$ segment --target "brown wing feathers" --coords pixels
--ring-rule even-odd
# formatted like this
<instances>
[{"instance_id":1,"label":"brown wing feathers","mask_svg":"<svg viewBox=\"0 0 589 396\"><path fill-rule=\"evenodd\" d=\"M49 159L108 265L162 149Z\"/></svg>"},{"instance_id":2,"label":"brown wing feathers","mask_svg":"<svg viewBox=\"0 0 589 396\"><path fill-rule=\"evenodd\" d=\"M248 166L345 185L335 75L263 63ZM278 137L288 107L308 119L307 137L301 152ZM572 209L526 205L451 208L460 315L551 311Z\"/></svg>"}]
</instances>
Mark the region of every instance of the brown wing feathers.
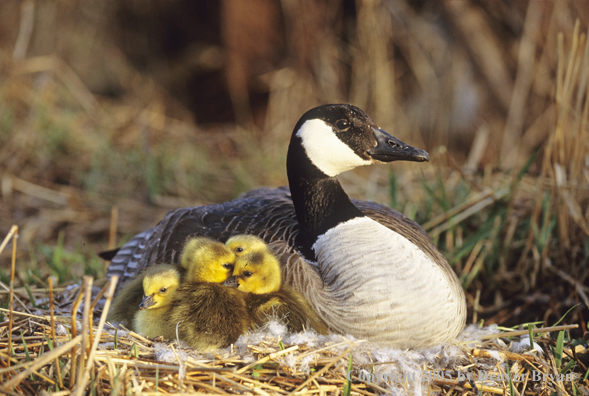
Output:
<instances>
[{"instance_id":1,"label":"brown wing feathers","mask_svg":"<svg viewBox=\"0 0 589 396\"><path fill-rule=\"evenodd\" d=\"M138 235L121 248L113 259L107 273L108 278L115 274L119 275L121 285L133 278L144 268L155 263L177 263L181 251L188 237L205 236L224 242L233 234L251 234L259 236L268 244L280 239L290 246L294 246L294 240L299 229L293 205L288 188L283 187L275 189L260 189L247 192L235 200L220 204L180 209L169 212L160 223L152 229ZM436 261L445 261L425 231L416 223L400 213L382 205L371 202L352 200L355 205L366 215L379 222L390 229L403 235L423 249L426 254ZM289 258L282 257L282 263L286 262Z\"/></svg>"}]
</instances>

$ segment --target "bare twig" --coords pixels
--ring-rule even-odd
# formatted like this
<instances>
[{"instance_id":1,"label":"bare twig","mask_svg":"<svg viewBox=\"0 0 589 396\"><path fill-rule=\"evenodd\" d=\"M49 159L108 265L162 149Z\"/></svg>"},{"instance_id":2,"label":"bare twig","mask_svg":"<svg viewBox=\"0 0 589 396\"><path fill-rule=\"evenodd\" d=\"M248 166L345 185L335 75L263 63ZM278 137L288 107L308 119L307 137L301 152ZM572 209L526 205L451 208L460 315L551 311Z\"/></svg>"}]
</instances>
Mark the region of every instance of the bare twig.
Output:
<instances>
[{"instance_id":1,"label":"bare twig","mask_svg":"<svg viewBox=\"0 0 589 396\"><path fill-rule=\"evenodd\" d=\"M8 333L8 353L10 356L12 349L12 334L14 321L13 312L14 281L16 269L15 267L16 251L16 241L18 234L18 226L14 225L9 233L9 236L12 232L12 242L13 244L12 249L11 272L10 286L9 309L10 313ZM9 359L7 365L10 362Z\"/></svg>"},{"instance_id":2,"label":"bare twig","mask_svg":"<svg viewBox=\"0 0 589 396\"><path fill-rule=\"evenodd\" d=\"M106 300L103 312L102 313L95 338L90 352L88 356L88 360L85 371L80 382L79 380L76 388L73 394L81 396L83 394L90 376L90 372L94 364L94 359L98 346L104 325L106 321L107 314L110 307L118 279L118 275L114 275L110 280L108 285L108 290L106 294ZM91 324L90 322L90 332L92 332Z\"/></svg>"},{"instance_id":3,"label":"bare twig","mask_svg":"<svg viewBox=\"0 0 589 396\"><path fill-rule=\"evenodd\" d=\"M17 61L24 59L26 56L27 49L32 35L34 23L34 15L35 5L33 0L24 0L21 5L21 17L19 31L13 53L13 59Z\"/></svg>"},{"instance_id":4,"label":"bare twig","mask_svg":"<svg viewBox=\"0 0 589 396\"><path fill-rule=\"evenodd\" d=\"M55 328L54 309L53 281L53 277L49 277L48 281L49 289L50 319L51 317L51 330L52 340L54 347L58 347ZM61 370L59 362L59 358L55 359L56 374L60 388L60 390L64 388L62 381L61 374Z\"/></svg>"},{"instance_id":5,"label":"bare twig","mask_svg":"<svg viewBox=\"0 0 589 396\"><path fill-rule=\"evenodd\" d=\"M525 335L529 334L529 330L523 330L519 331L514 331L499 333L492 334L483 336L479 339L484 340L497 338L504 337L511 337L516 336ZM577 323L572 325L566 325L533 329L532 330L533 333L536 334L551 332L574 329L578 328Z\"/></svg>"}]
</instances>

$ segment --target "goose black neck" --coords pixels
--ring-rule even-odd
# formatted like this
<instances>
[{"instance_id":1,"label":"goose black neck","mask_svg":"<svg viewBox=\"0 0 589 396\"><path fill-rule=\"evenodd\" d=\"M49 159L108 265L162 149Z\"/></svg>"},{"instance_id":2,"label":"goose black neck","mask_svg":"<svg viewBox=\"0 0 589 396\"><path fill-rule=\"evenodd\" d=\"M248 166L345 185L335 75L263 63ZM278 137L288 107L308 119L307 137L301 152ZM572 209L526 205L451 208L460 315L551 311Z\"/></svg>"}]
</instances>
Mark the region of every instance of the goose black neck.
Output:
<instances>
[{"instance_id":1,"label":"goose black neck","mask_svg":"<svg viewBox=\"0 0 589 396\"><path fill-rule=\"evenodd\" d=\"M300 230L297 242L301 251L307 259L316 260L312 247L318 237L337 225L354 218L364 216L360 210L352 203L336 177L329 177L319 170L309 159L300 143L300 139L293 137L290 144L287 157L287 172L291 194Z\"/></svg>"}]
</instances>

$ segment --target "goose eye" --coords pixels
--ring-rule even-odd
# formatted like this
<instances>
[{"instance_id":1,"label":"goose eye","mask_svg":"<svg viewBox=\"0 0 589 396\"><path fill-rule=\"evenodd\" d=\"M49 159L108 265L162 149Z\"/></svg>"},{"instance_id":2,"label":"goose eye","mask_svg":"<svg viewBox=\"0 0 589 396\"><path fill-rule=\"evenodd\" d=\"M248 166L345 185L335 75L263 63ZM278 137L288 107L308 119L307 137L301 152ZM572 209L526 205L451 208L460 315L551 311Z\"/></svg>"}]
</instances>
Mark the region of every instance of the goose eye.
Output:
<instances>
[{"instance_id":1,"label":"goose eye","mask_svg":"<svg viewBox=\"0 0 589 396\"><path fill-rule=\"evenodd\" d=\"M164 287L160 289L160 293L164 293L168 290L166 289L168 288Z\"/></svg>"},{"instance_id":2,"label":"goose eye","mask_svg":"<svg viewBox=\"0 0 589 396\"><path fill-rule=\"evenodd\" d=\"M240 253L244 251L244 248L240 247L238 247L234 250L238 253Z\"/></svg>"},{"instance_id":3,"label":"goose eye","mask_svg":"<svg viewBox=\"0 0 589 396\"><path fill-rule=\"evenodd\" d=\"M350 126L351 126L349 121L345 119L341 119L337 121L336 121L335 125L338 130L343 131L344 131L350 128Z\"/></svg>"},{"instance_id":4,"label":"goose eye","mask_svg":"<svg viewBox=\"0 0 589 396\"><path fill-rule=\"evenodd\" d=\"M243 273L243 276L247 278L251 277L254 274L251 272L247 271Z\"/></svg>"},{"instance_id":5,"label":"goose eye","mask_svg":"<svg viewBox=\"0 0 589 396\"><path fill-rule=\"evenodd\" d=\"M229 269L233 269L233 265L229 263L226 263L222 265L224 268Z\"/></svg>"}]
</instances>

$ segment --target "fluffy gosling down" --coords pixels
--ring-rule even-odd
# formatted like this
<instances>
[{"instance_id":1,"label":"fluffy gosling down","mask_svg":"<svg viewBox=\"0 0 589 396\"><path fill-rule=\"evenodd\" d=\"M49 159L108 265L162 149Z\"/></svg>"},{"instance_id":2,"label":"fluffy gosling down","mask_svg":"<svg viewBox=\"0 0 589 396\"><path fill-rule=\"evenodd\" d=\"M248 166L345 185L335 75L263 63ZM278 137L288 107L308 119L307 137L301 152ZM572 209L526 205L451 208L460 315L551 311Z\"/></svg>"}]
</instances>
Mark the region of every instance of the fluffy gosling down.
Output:
<instances>
[{"instance_id":1,"label":"fluffy gosling down","mask_svg":"<svg viewBox=\"0 0 589 396\"><path fill-rule=\"evenodd\" d=\"M167 326L172 328L174 336L177 330L178 338L194 348L202 350L208 350L226 347L235 342L239 336L245 333L251 324L245 303L245 293L238 290L225 287L222 283L228 279L231 275L236 255L227 247L221 243L207 238L193 238L187 242L181 256L181 264L186 270L187 274L186 279L177 289L169 311Z\"/></svg>"},{"instance_id":2,"label":"fluffy gosling down","mask_svg":"<svg viewBox=\"0 0 589 396\"><path fill-rule=\"evenodd\" d=\"M277 317L283 321L290 332L299 332L311 328L321 334L328 334L328 328L315 312L305 298L297 290L282 284L280 263L262 239L252 235L237 235L229 239L226 244L237 256L233 272L233 276L223 283L227 286L234 287L241 291L249 293L247 299L247 308L254 327L260 327L267 323L270 317Z\"/></svg>"},{"instance_id":3,"label":"fluffy gosling down","mask_svg":"<svg viewBox=\"0 0 589 396\"><path fill-rule=\"evenodd\" d=\"M180 258L180 263L186 272L186 279L190 281L218 283L222 283L232 275L236 255L222 243L206 237L196 237L188 240L183 249Z\"/></svg>"},{"instance_id":4,"label":"fluffy gosling down","mask_svg":"<svg viewBox=\"0 0 589 396\"><path fill-rule=\"evenodd\" d=\"M221 243L208 238L193 238L188 240L181 254L181 266L162 264L152 266L126 285L115 299L109 316L110 320L128 324L133 330L152 338L162 336L166 339L180 339L195 349L206 350L225 347L236 341L239 336L247 331L251 322L245 304L245 293L222 285L232 274L236 255L227 247Z\"/></svg>"},{"instance_id":5,"label":"fluffy gosling down","mask_svg":"<svg viewBox=\"0 0 589 396\"><path fill-rule=\"evenodd\" d=\"M162 264L153 266L147 269L143 278L143 288L145 297L139 306L133 322L133 326L136 331L152 338L162 336L167 339L174 339L174 329L169 325L168 318L174 299L177 290L180 285L180 274L177 265L170 265Z\"/></svg>"}]
</instances>

